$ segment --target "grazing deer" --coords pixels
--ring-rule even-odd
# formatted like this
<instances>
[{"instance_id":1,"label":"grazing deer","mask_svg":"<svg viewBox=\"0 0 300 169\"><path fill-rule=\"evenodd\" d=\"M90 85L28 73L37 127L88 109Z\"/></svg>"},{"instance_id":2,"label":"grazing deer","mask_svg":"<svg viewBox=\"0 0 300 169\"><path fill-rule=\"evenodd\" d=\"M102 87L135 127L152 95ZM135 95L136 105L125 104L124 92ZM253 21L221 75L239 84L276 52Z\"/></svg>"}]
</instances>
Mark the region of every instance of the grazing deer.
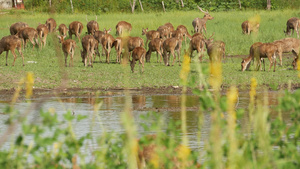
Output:
<instances>
[{"instance_id":1,"label":"grazing deer","mask_svg":"<svg viewBox=\"0 0 300 169\"><path fill-rule=\"evenodd\" d=\"M46 20L46 24L49 31L50 32L54 32L56 28L57 24L56 26L56 21L52 18L50 18Z\"/></svg>"},{"instance_id":2,"label":"grazing deer","mask_svg":"<svg viewBox=\"0 0 300 169\"><path fill-rule=\"evenodd\" d=\"M143 27L142 29L142 35L146 35L147 40L146 41L146 45L145 43L146 47L148 43L148 40L151 40L156 38L160 38L160 34L159 31L152 30L148 31L148 28L144 29Z\"/></svg>"},{"instance_id":3,"label":"grazing deer","mask_svg":"<svg viewBox=\"0 0 300 169\"><path fill-rule=\"evenodd\" d=\"M224 59L225 55L225 43L222 41L213 41L215 40L211 37L215 34L213 34L210 38L206 39L206 38L204 39L205 45L207 49L207 53L209 56L210 61L211 63L216 62L221 62L222 60L222 56Z\"/></svg>"},{"instance_id":4,"label":"grazing deer","mask_svg":"<svg viewBox=\"0 0 300 169\"><path fill-rule=\"evenodd\" d=\"M5 52L6 50L6 66L8 65L7 62L8 54L9 50L10 50L14 57L14 60L12 66L14 66L15 61L17 57L15 53L15 51L16 47L18 51L22 58L23 62L23 67L24 65L24 58L22 52L22 43L20 39L14 35L4 36L0 41L0 56L4 50Z\"/></svg>"},{"instance_id":5,"label":"grazing deer","mask_svg":"<svg viewBox=\"0 0 300 169\"><path fill-rule=\"evenodd\" d=\"M160 26L157 30L159 32L160 36L160 38L165 39L170 37L170 31L169 27L168 27L164 25Z\"/></svg>"},{"instance_id":6,"label":"grazing deer","mask_svg":"<svg viewBox=\"0 0 300 169\"><path fill-rule=\"evenodd\" d=\"M130 33L132 29L132 28L131 24L125 21L120 21L116 26L116 34L117 36L121 36L125 33L131 34Z\"/></svg>"},{"instance_id":7,"label":"grazing deer","mask_svg":"<svg viewBox=\"0 0 300 169\"><path fill-rule=\"evenodd\" d=\"M44 24L40 24L37 28L37 30L36 28L40 41L40 46L42 49L43 45L45 48L47 36L49 31L46 25Z\"/></svg>"},{"instance_id":8,"label":"grazing deer","mask_svg":"<svg viewBox=\"0 0 300 169\"><path fill-rule=\"evenodd\" d=\"M273 70L275 73L276 65L276 55L274 54L278 53L278 49L277 45L276 45L272 43L264 43L262 44L256 48L254 48L254 57L260 59L256 59L259 61L258 66L258 68L261 67L261 62L263 58L268 58L270 62L270 63L269 72L274 64L274 70ZM263 60L264 68L264 72L265 70L265 63Z\"/></svg>"},{"instance_id":9,"label":"grazing deer","mask_svg":"<svg viewBox=\"0 0 300 169\"><path fill-rule=\"evenodd\" d=\"M242 60L241 65L241 69L242 67L241 71L244 71L249 69L251 61L254 60L254 49L258 47L264 43L261 42L257 42L253 44L252 44L250 48L249 55L248 57ZM259 59L261 58L257 58L255 59Z\"/></svg>"},{"instance_id":10,"label":"grazing deer","mask_svg":"<svg viewBox=\"0 0 300 169\"><path fill-rule=\"evenodd\" d=\"M70 56L70 60L69 64L70 68L72 64L73 67L73 59L75 51L76 46L76 42L74 40L70 39L64 40L64 39L66 36L67 35L63 36L61 35L60 37L58 34L59 41L62 45L62 49L65 57L65 65L67 68L67 58L69 54Z\"/></svg>"},{"instance_id":11,"label":"grazing deer","mask_svg":"<svg viewBox=\"0 0 300 169\"><path fill-rule=\"evenodd\" d=\"M110 29L107 31L104 29L104 32L106 32L102 38L100 40L102 47L102 49L104 49L106 56L106 61L109 65L110 61L110 55L111 49L114 45L114 41L115 41L114 37L107 32L109 32L112 30Z\"/></svg>"},{"instance_id":12,"label":"grazing deer","mask_svg":"<svg viewBox=\"0 0 300 169\"><path fill-rule=\"evenodd\" d=\"M69 24L69 36L71 40L72 38L72 34L76 34L75 35L78 39L80 43L80 36L82 32L83 28L83 24L81 22L77 21L73 21L73 22Z\"/></svg>"},{"instance_id":13,"label":"grazing deer","mask_svg":"<svg viewBox=\"0 0 300 169\"><path fill-rule=\"evenodd\" d=\"M175 50L178 56L179 67L181 65L180 62L180 52L182 44L182 41L180 39L176 38L168 38L170 39L166 39L163 43L163 54L164 62L166 66L169 66L170 54L171 53L173 57L173 61L172 65L173 67L176 59Z\"/></svg>"},{"instance_id":14,"label":"grazing deer","mask_svg":"<svg viewBox=\"0 0 300 169\"><path fill-rule=\"evenodd\" d=\"M130 62L131 69L134 74L134 69L136 61L139 61L140 66L142 66L142 72L144 72L144 63L145 59L146 51L143 47L136 47L132 52L132 60Z\"/></svg>"},{"instance_id":15,"label":"grazing deer","mask_svg":"<svg viewBox=\"0 0 300 169\"><path fill-rule=\"evenodd\" d=\"M23 22L19 22L12 24L10 27L10 34L13 35L17 34L18 31L23 28L28 27L28 24Z\"/></svg>"},{"instance_id":16,"label":"grazing deer","mask_svg":"<svg viewBox=\"0 0 300 169\"><path fill-rule=\"evenodd\" d=\"M192 37L188 32L187 28L183 25L179 25L179 27L178 25L176 30L178 30L182 33L185 38L185 43L186 41L186 37L188 37L191 41Z\"/></svg>"},{"instance_id":17,"label":"grazing deer","mask_svg":"<svg viewBox=\"0 0 300 169\"><path fill-rule=\"evenodd\" d=\"M60 24L58 28L59 34L62 36L66 36L68 31L69 30L65 24Z\"/></svg>"},{"instance_id":18,"label":"grazing deer","mask_svg":"<svg viewBox=\"0 0 300 169\"><path fill-rule=\"evenodd\" d=\"M94 35L94 32L99 30L99 24L95 21L93 20L87 23L87 30L88 32L86 33L93 35Z\"/></svg>"},{"instance_id":19,"label":"grazing deer","mask_svg":"<svg viewBox=\"0 0 300 169\"><path fill-rule=\"evenodd\" d=\"M249 35L252 31L257 32L259 30L260 24L257 22L251 22L247 20L248 21L244 21L241 26L242 28L242 32L243 34L247 34Z\"/></svg>"},{"instance_id":20,"label":"grazing deer","mask_svg":"<svg viewBox=\"0 0 300 169\"><path fill-rule=\"evenodd\" d=\"M292 52L294 56L294 58L298 58L299 57L300 49L300 40L295 38L286 38L278 40L280 44L278 44L280 49L279 50L279 55L281 63L282 66L282 53L287 53ZM278 43L276 40L275 43ZM281 42L283 43L280 43Z\"/></svg>"},{"instance_id":21,"label":"grazing deer","mask_svg":"<svg viewBox=\"0 0 300 169\"><path fill-rule=\"evenodd\" d=\"M209 20L211 20L215 18L211 16L208 11L203 11L202 8L201 9L198 5L197 7L198 7L200 11L204 13L204 17L202 18L195 18L192 23L192 24L194 28L194 33L202 33L204 28L205 32L206 34L206 22Z\"/></svg>"},{"instance_id":22,"label":"grazing deer","mask_svg":"<svg viewBox=\"0 0 300 169\"><path fill-rule=\"evenodd\" d=\"M192 57L193 51L196 50L197 50L197 52L199 55L199 57L198 57L200 61L202 61L203 53L205 45L204 38L202 35L203 34L197 33L198 34L194 35L193 36L191 39L189 47L190 57L191 59Z\"/></svg>"},{"instance_id":23,"label":"grazing deer","mask_svg":"<svg viewBox=\"0 0 300 169\"><path fill-rule=\"evenodd\" d=\"M81 52L82 61L84 64L84 66L87 66L87 58L88 60L89 58L89 62L88 66L89 66L93 67L93 56L95 52L95 48L97 53L98 52L99 55L98 48L98 41L91 35L87 35L82 38L82 43L81 41L83 49Z\"/></svg>"},{"instance_id":24,"label":"grazing deer","mask_svg":"<svg viewBox=\"0 0 300 169\"><path fill-rule=\"evenodd\" d=\"M291 34L291 30L293 30L292 33L293 36L295 30L297 34L297 38L299 38L300 21L300 19L295 17L293 17L288 20L286 25L287 25L286 31L284 31L285 35L286 35L290 36Z\"/></svg>"},{"instance_id":25,"label":"grazing deer","mask_svg":"<svg viewBox=\"0 0 300 169\"><path fill-rule=\"evenodd\" d=\"M150 62L151 54L152 52L156 51L157 57L157 62L160 62L161 63L163 58L162 54L163 48L163 40L159 38L154 38L156 39L152 39L149 43L148 46L148 50L146 54L146 62ZM158 53L160 56L160 61L158 55Z\"/></svg>"},{"instance_id":26,"label":"grazing deer","mask_svg":"<svg viewBox=\"0 0 300 169\"><path fill-rule=\"evenodd\" d=\"M28 39L29 39L33 46L33 50L36 44L38 45L39 44L38 41L38 33L36 29L30 27L26 27L22 29L15 35L17 36L22 40L23 44L23 51L25 47Z\"/></svg>"}]
</instances>

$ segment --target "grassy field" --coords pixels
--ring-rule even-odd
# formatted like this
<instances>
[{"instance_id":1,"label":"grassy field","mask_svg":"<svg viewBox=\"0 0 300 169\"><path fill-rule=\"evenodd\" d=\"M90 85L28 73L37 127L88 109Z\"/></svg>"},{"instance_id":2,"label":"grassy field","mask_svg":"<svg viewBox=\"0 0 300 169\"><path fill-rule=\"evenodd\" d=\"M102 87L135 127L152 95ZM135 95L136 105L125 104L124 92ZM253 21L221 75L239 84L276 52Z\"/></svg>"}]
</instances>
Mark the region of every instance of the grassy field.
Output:
<instances>
[{"instance_id":1,"label":"grassy field","mask_svg":"<svg viewBox=\"0 0 300 169\"><path fill-rule=\"evenodd\" d=\"M145 71L143 74L139 73L138 63L135 69L136 73L131 73L130 65L120 65L115 63L116 57L116 53L113 48L111 56L113 62L110 64L103 63L105 59L101 57L101 63L98 56L95 62L94 68L84 67L80 56L81 44L73 37L77 43L77 47L75 52L74 67L64 67L64 60L61 48L55 35L50 35L47 39L47 44L45 48L41 49L36 48L32 51L31 44L24 50L25 63L25 67L22 67L22 59L18 56L14 67L12 67L13 56L10 52L8 62L9 66L5 66L5 53L1 53L0 68L0 89L7 89L14 88L19 80L29 71L33 72L35 77L35 88L56 88L60 86L67 88L123 88L127 87L132 88L170 86L181 86L179 75L181 68L177 65L169 67L164 66L156 62L156 54L152 53L151 63L145 63ZM254 71L252 65L250 71L241 72L241 57L229 57L236 55L248 55L250 46L255 42L259 41L264 42L271 42L285 37L283 31L286 26L286 21L291 17L300 17L299 11L293 10L285 10L283 11L239 11L210 13L215 19L207 22L207 37L214 33L215 40L223 40L226 44L226 50L227 60L223 64L223 86L237 85L238 86L245 86L249 85L251 77L256 77L259 85L270 84L275 87L285 85L289 83L296 84L300 82L297 71L292 70L292 57L283 57L284 65L281 67L277 65L276 72L262 71ZM133 28L130 36L139 36L146 40L146 37L141 35L142 29L147 27L151 30L155 29L167 22L171 22L175 28L179 25L186 25L191 35L192 25L192 20L197 17L203 17L203 14L197 11L191 11L187 12L147 13L125 14L118 13L114 14L102 14L97 16L97 20L101 30L112 28L111 34L115 37L115 26L118 21L125 20L131 23ZM60 14L45 14L23 11L12 11L8 13L0 15L0 38L9 35L9 28L11 24L21 21L28 23L30 27L36 28L39 23L45 23L47 18L52 17L56 20L57 25L63 23L67 25L73 21L80 21L85 25L81 37L85 36L87 20L96 20L95 15L76 14L72 15ZM242 22L254 16L259 16L261 20L260 29L259 33L248 36L242 34L241 25ZM191 66L191 71L190 75L195 75L197 82L198 78L197 68L199 64L193 59ZM201 63L203 70L208 73L208 58L206 54L203 64ZM183 55L183 50L188 48L188 42L183 44L183 48L181 54L181 60ZM266 66L268 69L269 63L266 59Z\"/></svg>"}]
</instances>

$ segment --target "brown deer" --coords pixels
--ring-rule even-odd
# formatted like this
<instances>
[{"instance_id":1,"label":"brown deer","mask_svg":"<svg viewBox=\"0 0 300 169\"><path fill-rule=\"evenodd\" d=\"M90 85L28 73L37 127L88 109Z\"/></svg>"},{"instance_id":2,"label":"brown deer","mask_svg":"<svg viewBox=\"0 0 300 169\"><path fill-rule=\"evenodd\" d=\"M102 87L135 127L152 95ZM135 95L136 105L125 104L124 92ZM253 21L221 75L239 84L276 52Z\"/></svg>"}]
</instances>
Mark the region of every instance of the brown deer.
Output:
<instances>
[{"instance_id":1,"label":"brown deer","mask_svg":"<svg viewBox=\"0 0 300 169\"><path fill-rule=\"evenodd\" d=\"M66 36L68 31L69 30L65 24L60 24L58 28L59 34L62 36Z\"/></svg>"},{"instance_id":2,"label":"brown deer","mask_svg":"<svg viewBox=\"0 0 300 169\"><path fill-rule=\"evenodd\" d=\"M172 65L173 67L176 59L175 50L178 56L179 67L181 65L180 62L180 52L182 44L182 41L180 39L176 38L168 38L170 39L166 39L163 43L163 54L164 62L166 66L170 66L169 63L170 57L170 53L171 53L173 57L173 61Z\"/></svg>"},{"instance_id":3,"label":"brown deer","mask_svg":"<svg viewBox=\"0 0 300 169\"><path fill-rule=\"evenodd\" d=\"M86 33L93 35L94 35L94 32L99 30L99 25L96 21L92 20L93 21L89 21L87 24L87 30L88 32Z\"/></svg>"},{"instance_id":4,"label":"brown deer","mask_svg":"<svg viewBox=\"0 0 300 169\"><path fill-rule=\"evenodd\" d=\"M47 36L49 31L46 25L44 24L40 24L37 28L37 30L36 28L40 41L40 46L42 49L43 45L45 48Z\"/></svg>"},{"instance_id":5,"label":"brown deer","mask_svg":"<svg viewBox=\"0 0 300 169\"><path fill-rule=\"evenodd\" d=\"M131 34L130 33L132 29L132 28L131 24L125 21L121 21L117 23L116 28L116 34L117 36L121 36L125 33Z\"/></svg>"},{"instance_id":6,"label":"brown deer","mask_svg":"<svg viewBox=\"0 0 300 169\"><path fill-rule=\"evenodd\" d=\"M134 74L134 69L136 61L139 61L140 66L142 66L142 72L144 72L144 63L145 59L146 51L143 47L136 47L132 52L132 60L130 62L131 69Z\"/></svg>"},{"instance_id":7,"label":"brown deer","mask_svg":"<svg viewBox=\"0 0 300 169\"><path fill-rule=\"evenodd\" d=\"M89 66L93 67L93 56L95 52L95 48L97 53L98 49L98 41L91 35L87 35L82 38L82 43L81 41L83 49L81 52L82 61L84 64L84 66L87 66L87 58L88 60L89 58L89 62L88 66ZM98 53L99 55L99 52Z\"/></svg>"},{"instance_id":8,"label":"brown deer","mask_svg":"<svg viewBox=\"0 0 300 169\"><path fill-rule=\"evenodd\" d=\"M56 28L57 24L56 26L56 21L52 18L50 18L46 20L46 24L49 31L50 32L54 32Z\"/></svg>"},{"instance_id":9,"label":"brown deer","mask_svg":"<svg viewBox=\"0 0 300 169\"><path fill-rule=\"evenodd\" d=\"M73 22L69 24L69 36L71 40L72 38L72 34L74 34L78 39L80 43L80 36L82 32L83 28L83 24L81 22L77 21L73 21Z\"/></svg>"},{"instance_id":10,"label":"brown deer","mask_svg":"<svg viewBox=\"0 0 300 169\"><path fill-rule=\"evenodd\" d=\"M171 32L174 31L174 26L170 23L165 23L164 26L166 26L168 29L169 34L168 37L169 39L171 36Z\"/></svg>"},{"instance_id":11,"label":"brown deer","mask_svg":"<svg viewBox=\"0 0 300 169\"><path fill-rule=\"evenodd\" d=\"M183 25L179 25L179 27L178 25L176 30L178 30L182 33L185 38L185 43L186 41L186 37L188 37L191 41L192 37L188 32L187 28Z\"/></svg>"},{"instance_id":12,"label":"brown deer","mask_svg":"<svg viewBox=\"0 0 300 169\"><path fill-rule=\"evenodd\" d=\"M19 22L12 24L10 27L10 34L13 35L17 34L18 31L23 28L28 27L28 24L23 22Z\"/></svg>"},{"instance_id":13,"label":"brown deer","mask_svg":"<svg viewBox=\"0 0 300 169\"><path fill-rule=\"evenodd\" d=\"M171 31L171 37L176 38L182 40L183 40L183 32L182 34L181 30L173 30L175 31Z\"/></svg>"},{"instance_id":14,"label":"brown deer","mask_svg":"<svg viewBox=\"0 0 300 169\"><path fill-rule=\"evenodd\" d=\"M33 46L33 50L36 44L38 45L39 44L38 41L38 33L36 29L29 27L24 27L26 28L22 28L16 35L17 36L22 40L23 44L23 51L25 47L28 39L29 39Z\"/></svg>"},{"instance_id":15,"label":"brown deer","mask_svg":"<svg viewBox=\"0 0 300 169\"><path fill-rule=\"evenodd\" d=\"M208 56L209 54L209 59L211 63L216 62L220 62L223 60L221 59L225 57L225 43L222 41L214 41L214 39L212 37L214 34L209 38L207 39L206 37L204 40L207 51Z\"/></svg>"},{"instance_id":16,"label":"brown deer","mask_svg":"<svg viewBox=\"0 0 300 169\"><path fill-rule=\"evenodd\" d=\"M146 45L145 43L146 47L148 43L148 40L151 40L156 38L160 38L160 34L159 31L152 30L148 31L148 28L144 29L143 27L142 29L142 35L146 35L147 40L146 41Z\"/></svg>"},{"instance_id":17,"label":"brown deer","mask_svg":"<svg viewBox=\"0 0 300 169\"><path fill-rule=\"evenodd\" d=\"M191 39L189 46L190 58L192 58L193 51L196 50L199 55L198 57L200 61L202 61L204 49L205 47L204 37L200 33L196 33Z\"/></svg>"},{"instance_id":18,"label":"brown deer","mask_svg":"<svg viewBox=\"0 0 300 169\"><path fill-rule=\"evenodd\" d=\"M122 38L121 37L117 37L114 42L115 49L117 54L117 61L116 59L117 63L121 63L121 56L123 47Z\"/></svg>"},{"instance_id":19,"label":"brown deer","mask_svg":"<svg viewBox=\"0 0 300 169\"><path fill-rule=\"evenodd\" d=\"M286 38L276 41L274 41L275 44L276 42L279 48L279 50L278 50L281 64L282 66L282 53L287 53L292 52L294 56L294 58L298 58L299 57L300 49L300 40L295 38ZM280 41L280 42L278 42L279 41ZM280 43L281 42L283 42L281 43Z\"/></svg>"},{"instance_id":20,"label":"brown deer","mask_svg":"<svg viewBox=\"0 0 300 169\"><path fill-rule=\"evenodd\" d=\"M164 25L160 26L157 30L160 34L160 38L165 39L170 37L170 31L169 27L168 27Z\"/></svg>"},{"instance_id":21,"label":"brown deer","mask_svg":"<svg viewBox=\"0 0 300 169\"><path fill-rule=\"evenodd\" d=\"M115 41L114 37L107 32L110 32L111 30L110 28L109 31L106 31L104 28L104 32L106 32L102 38L100 40L102 47L102 49L104 49L106 56L106 61L109 65L110 61L110 55L111 49L114 45L114 41Z\"/></svg>"},{"instance_id":22,"label":"brown deer","mask_svg":"<svg viewBox=\"0 0 300 169\"><path fill-rule=\"evenodd\" d=\"M23 67L24 65L24 59L22 51L22 43L20 39L17 36L13 35L3 37L0 41L0 56L4 50L5 52L6 50L6 66L8 65L7 62L8 54L9 50L10 50L14 57L14 60L12 66L14 66L15 61L17 57L15 53L15 49L17 49L17 50L21 56L23 61Z\"/></svg>"},{"instance_id":23,"label":"brown deer","mask_svg":"<svg viewBox=\"0 0 300 169\"><path fill-rule=\"evenodd\" d=\"M253 59L254 61L254 49L258 47L264 43L261 42L257 42L253 44L252 44L249 51L249 56L246 58L242 60L241 65L241 71L244 71L249 69L250 68L250 64ZM259 57L258 59L260 59Z\"/></svg>"},{"instance_id":24,"label":"brown deer","mask_svg":"<svg viewBox=\"0 0 300 169\"><path fill-rule=\"evenodd\" d=\"M260 59L257 59L259 63L258 64L258 68L261 67L261 61L263 61L264 67L264 72L265 70L265 63L263 59L264 58L268 58L270 62L269 72L274 64L274 70L273 70L275 73L276 65L276 55L274 54L278 53L278 49L277 45L276 45L272 43L264 43L262 44L256 48L254 48L254 57Z\"/></svg>"},{"instance_id":25,"label":"brown deer","mask_svg":"<svg viewBox=\"0 0 300 169\"><path fill-rule=\"evenodd\" d=\"M66 35L64 36L60 35L60 37L58 34L59 41L62 45L62 49L65 57L65 65L67 68L67 58L69 54L70 56L70 60L69 64L70 68L72 64L73 67L73 59L75 51L76 46L76 42L74 40L70 39L65 40L63 39L67 36Z\"/></svg>"},{"instance_id":26,"label":"brown deer","mask_svg":"<svg viewBox=\"0 0 300 169\"><path fill-rule=\"evenodd\" d=\"M289 35L291 35L291 31L292 29L292 34L293 36L295 30L297 34L297 38L299 38L300 21L300 19L295 17L293 17L288 20L286 26L287 24L286 31L284 31L285 35L291 36Z\"/></svg>"},{"instance_id":27,"label":"brown deer","mask_svg":"<svg viewBox=\"0 0 300 169\"><path fill-rule=\"evenodd\" d=\"M151 54L152 52L156 51L157 57L157 62L160 62L161 63L163 58L162 54L163 48L163 40L159 38L154 38L156 39L152 39L149 43L148 46L148 50L146 54L146 62L150 62ZM158 53L160 56L160 61L158 55Z\"/></svg>"},{"instance_id":28,"label":"brown deer","mask_svg":"<svg viewBox=\"0 0 300 169\"><path fill-rule=\"evenodd\" d=\"M241 26L242 28L242 33L244 34L248 34L248 36L251 32L255 31L253 32L257 32L259 30L260 24L257 22L254 23L253 21L253 23L247 20L248 21L244 21Z\"/></svg>"},{"instance_id":29,"label":"brown deer","mask_svg":"<svg viewBox=\"0 0 300 169\"><path fill-rule=\"evenodd\" d=\"M201 33L203 32L203 28L206 34L206 22L209 20L211 20L215 18L211 16L208 11L203 11L202 8L201 9L198 5L197 7L198 7L200 11L204 13L204 17L202 18L195 18L192 23L192 24L194 28L194 33Z\"/></svg>"}]
</instances>

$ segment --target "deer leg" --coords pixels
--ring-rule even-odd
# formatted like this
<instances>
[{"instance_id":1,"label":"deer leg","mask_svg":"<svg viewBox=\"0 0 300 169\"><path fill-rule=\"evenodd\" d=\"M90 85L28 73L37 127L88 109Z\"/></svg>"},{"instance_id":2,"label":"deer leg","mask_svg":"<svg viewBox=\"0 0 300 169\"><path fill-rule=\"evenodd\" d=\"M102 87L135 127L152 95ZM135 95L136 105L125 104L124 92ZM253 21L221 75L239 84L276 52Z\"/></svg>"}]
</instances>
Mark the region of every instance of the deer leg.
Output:
<instances>
[{"instance_id":1,"label":"deer leg","mask_svg":"<svg viewBox=\"0 0 300 169\"><path fill-rule=\"evenodd\" d=\"M66 52L64 52L65 60L65 67L67 67L67 59L68 53ZM69 64L70 64L70 63L69 62Z\"/></svg>"},{"instance_id":2,"label":"deer leg","mask_svg":"<svg viewBox=\"0 0 300 169\"><path fill-rule=\"evenodd\" d=\"M181 66L180 59L180 50L175 51L177 52L178 58L179 66ZM175 55L175 57L176 57L176 56Z\"/></svg>"},{"instance_id":3,"label":"deer leg","mask_svg":"<svg viewBox=\"0 0 300 169\"><path fill-rule=\"evenodd\" d=\"M7 62L8 54L9 51L6 51L6 66L8 66Z\"/></svg>"},{"instance_id":4,"label":"deer leg","mask_svg":"<svg viewBox=\"0 0 300 169\"><path fill-rule=\"evenodd\" d=\"M176 59L175 51L173 50L172 49L171 53L173 57L173 61L172 65L173 67Z\"/></svg>"},{"instance_id":5,"label":"deer leg","mask_svg":"<svg viewBox=\"0 0 300 169\"><path fill-rule=\"evenodd\" d=\"M70 61L72 62L72 67L74 66L73 63L73 59L75 50L73 49L72 49L70 57ZM70 64L71 64L70 62L69 65ZM71 66L71 65L70 65L70 66Z\"/></svg>"},{"instance_id":6,"label":"deer leg","mask_svg":"<svg viewBox=\"0 0 300 169\"><path fill-rule=\"evenodd\" d=\"M25 67L24 62L24 57L22 51L22 47L21 46L17 46L17 50L21 56L22 58L23 67L24 65Z\"/></svg>"},{"instance_id":7,"label":"deer leg","mask_svg":"<svg viewBox=\"0 0 300 169\"><path fill-rule=\"evenodd\" d=\"M107 60L108 58L108 63L110 63L110 55L111 49L109 44L108 47L108 56Z\"/></svg>"},{"instance_id":8,"label":"deer leg","mask_svg":"<svg viewBox=\"0 0 300 169\"><path fill-rule=\"evenodd\" d=\"M17 55L16 57L15 50L11 50L12 53L14 57L14 60L12 65L13 67L15 62ZM7 54L8 56L8 52L7 50Z\"/></svg>"}]
</instances>

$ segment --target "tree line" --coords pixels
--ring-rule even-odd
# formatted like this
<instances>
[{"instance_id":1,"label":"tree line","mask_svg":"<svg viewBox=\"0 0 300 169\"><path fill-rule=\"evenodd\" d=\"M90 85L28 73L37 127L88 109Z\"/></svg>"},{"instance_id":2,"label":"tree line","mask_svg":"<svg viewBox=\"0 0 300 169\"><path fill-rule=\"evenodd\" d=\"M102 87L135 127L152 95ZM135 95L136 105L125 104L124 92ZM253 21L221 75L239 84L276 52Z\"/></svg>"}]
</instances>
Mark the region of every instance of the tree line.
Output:
<instances>
[{"instance_id":1,"label":"tree line","mask_svg":"<svg viewBox=\"0 0 300 169\"><path fill-rule=\"evenodd\" d=\"M29 10L35 10L41 12L75 13L88 13L95 14L111 12L153 12L166 11L183 10L181 11L197 10L197 5L209 11L227 11L234 10L257 9L259 10L264 9L269 9L273 10L282 9L290 9L295 8L299 9L300 4L300 0L232 0L112 0L47 0L25 0L25 8Z\"/></svg>"}]
</instances>

